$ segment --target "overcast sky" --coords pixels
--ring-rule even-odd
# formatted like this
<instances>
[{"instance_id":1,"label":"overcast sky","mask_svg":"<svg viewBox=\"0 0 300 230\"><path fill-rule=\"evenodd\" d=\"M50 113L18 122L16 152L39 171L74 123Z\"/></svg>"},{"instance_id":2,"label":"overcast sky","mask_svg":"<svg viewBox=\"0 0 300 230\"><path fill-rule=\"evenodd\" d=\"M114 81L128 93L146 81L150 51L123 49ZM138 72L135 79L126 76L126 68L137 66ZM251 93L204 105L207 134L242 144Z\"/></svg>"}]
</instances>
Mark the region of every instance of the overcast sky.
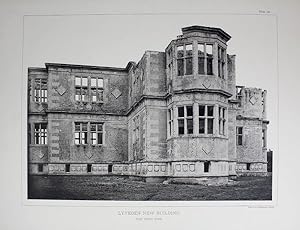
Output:
<instances>
[{"instance_id":1,"label":"overcast sky","mask_svg":"<svg viewBox=\"0 0 300 230\"><path fill-rule=\"evenodd\" d=\"M268 90L267 103L267 115L270 122L268 133L268 148L277 149L278 115L277 38L277 27L275 17L260 15L222 15L218 14L208 15L196 14L192 15L95 15L73 16L26 16L24 20L24 43L23 58L24 76L27 72L27 67L44 67L45 62L67 63L119 67L125 67L129 61L138 62L146 50L164 51L170 41L180 35L182 26L199 25L221 28L233 37L228 43L227 54L236 54L236 66L237 84L252 87L262 88Z\"/></svg>"}]
</instances>

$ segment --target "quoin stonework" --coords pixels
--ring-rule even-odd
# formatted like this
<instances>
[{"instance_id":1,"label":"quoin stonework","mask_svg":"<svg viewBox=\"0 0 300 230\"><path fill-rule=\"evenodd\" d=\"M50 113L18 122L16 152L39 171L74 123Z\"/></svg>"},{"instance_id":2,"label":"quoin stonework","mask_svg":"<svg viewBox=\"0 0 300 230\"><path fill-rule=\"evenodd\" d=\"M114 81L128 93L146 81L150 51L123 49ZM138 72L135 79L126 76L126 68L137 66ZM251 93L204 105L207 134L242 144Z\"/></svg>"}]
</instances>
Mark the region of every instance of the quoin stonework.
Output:
<instances>
[{"instance_id":1,"label":"quoin stonework","mask_svg":"<svg viewBox=\"0 0 300 230\"><path fill-rule=\"evenodd\" d=\"M28 166L29 174L56 175L122 175L142 178L149 182L158 182L166 180L177 182L206 183L227 183L230 178L242 175L267 175L267 148L266 91L258 88L250 88L236 85L235 56L227 54L227 42L232 37L221 29L201 26L182 27L182 34L170 42L164 52L146 51L138 63L131 62L124 68L53 63L46 63L44 68L28 68Z\"/></svg>"}]
</instances>

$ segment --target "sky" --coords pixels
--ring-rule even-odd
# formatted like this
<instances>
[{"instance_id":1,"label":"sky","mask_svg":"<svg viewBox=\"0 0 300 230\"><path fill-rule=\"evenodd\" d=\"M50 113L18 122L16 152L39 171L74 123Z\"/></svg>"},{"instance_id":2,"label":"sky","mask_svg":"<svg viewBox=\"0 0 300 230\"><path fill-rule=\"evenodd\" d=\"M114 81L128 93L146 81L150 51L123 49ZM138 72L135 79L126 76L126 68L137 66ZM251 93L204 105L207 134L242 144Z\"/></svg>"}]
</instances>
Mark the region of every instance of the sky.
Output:
<instances>
[{"instance_id":1,"label":"sky","mask_svg":"<svg viewBox=\"0 0 300 230\"><path fill-rule=\"evenodd\" d=\"M232 36L228 43L227 54L236 54L236 80L238 85L261 88L268 90L267 101L267 117L270 122L268 129L268 149L278 150L278 86L277 63L277 30L276 17L269 15L244 15L238 14L234 15L228 14L178 14L176 15L83 15L61 16L25 16L24 21L23 62L24 77L26 77L28 67L44 67L46 62L78 64L119 67L125 67L129 61L138 62L146 50L164 51L171 40L181 34L181 28L192 25L219 27Z\"/></svg>"}]
</instances>

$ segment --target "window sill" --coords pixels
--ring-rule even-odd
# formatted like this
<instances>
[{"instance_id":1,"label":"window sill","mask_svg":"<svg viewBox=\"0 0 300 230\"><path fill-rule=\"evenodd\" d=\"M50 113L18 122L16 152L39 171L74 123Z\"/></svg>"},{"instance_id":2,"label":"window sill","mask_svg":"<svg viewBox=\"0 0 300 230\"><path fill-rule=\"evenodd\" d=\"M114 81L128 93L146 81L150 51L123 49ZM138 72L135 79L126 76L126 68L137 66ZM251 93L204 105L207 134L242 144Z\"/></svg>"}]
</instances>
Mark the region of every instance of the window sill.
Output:
<instances>
[{"instance_id":1,"label":"window sill","mask_svg":"<svg viewBox=\"0 0 300 230\"><path fill-rule=\"evenodd\" d=\"M103 104L105 102L101 101L97 101L95 102L93 101L90 103L95 104Z\"/></svg>"},{"instance_id":2,"label":"window sill","mask_svg":"<svg viewBox=\"0 0 300 230\"><path fill-rule=\"evenodd\" d=\"M202 77L218 77L216 75L212 74L204 74L200 73L202 74L198 73L196 74L199 78L199 76Z\"/></svg>"},{"instance_id":3,"label":"window sill","mask_svg":"<svg viewBox=\"0 0 300 230\"><path fill-rule=\"evenodd\" d=\"M229 137L216 135L210 134L186 134L184 135L172 136L167 138L167 141L172 139L179 138L212 138L225 139L227 140L228 138Z\"/></svg>"},{"instance_id":4,"label":"window sill","mask_svg":"<svg viewBox=\"0 0 300 230\"><path fill-rule=\"evenodd\" d=\"M103 101L95 101L97 102L91 101L92 102L88 101L75 101L76 104L85 104L83 105L90 104L102 104L105 102Z\"/></svg>"},{"instance_id":5,"label":"window sill","mask_svg":"<svg viewBox=\"0 0 300 230\"><path fill-rule=\"evenodd\" d=\"M34 101L35 104L42 105L47 105L48 102L38 102Z\"/></svg>"},{"instance_id":6,"label":"window sill","mask_svg":"<svg viewBox=\"0 0 300 230\"><path fill-rule=\"evenodd\" d=\"M90 102L86 101L76 101L75 99L75 103L80 104L86 104Z\"/></svg>"},{"instance_id":7,"label":"window sill","mask_svg":"<svg viewBox=\"0 0 300 230\"><path fill-rule=\"evenodd\" d=\"M97 145L87 144L75 144L76 147L86 147L90 146L95 147L102 147L105 145L101 144Z\"/></svg>"}]
</instances>

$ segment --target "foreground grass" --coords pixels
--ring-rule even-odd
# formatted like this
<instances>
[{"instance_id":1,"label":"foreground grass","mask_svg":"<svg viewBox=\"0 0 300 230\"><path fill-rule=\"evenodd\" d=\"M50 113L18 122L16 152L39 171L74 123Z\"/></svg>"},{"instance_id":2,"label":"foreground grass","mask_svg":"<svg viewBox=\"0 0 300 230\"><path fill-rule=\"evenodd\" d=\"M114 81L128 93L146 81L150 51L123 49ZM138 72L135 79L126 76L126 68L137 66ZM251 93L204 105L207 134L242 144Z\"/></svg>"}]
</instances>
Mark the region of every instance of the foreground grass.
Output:
<instances>
[{"instance_id":1,"label":"foreground grass","mask_svg":"<svg viewBox=\"0 0 300 230\"><path fill-rule=\"evenodd\" d=\"M133 181L127 178L121 177L113 177L109 176L105 177L93 176L29 176L28 187L28 199L51 199L74 200L138 200L142 201L147 200L219 200L272 200L272 177L239 177L232 185L213 186L174 184L151 184L140 181Z\"/></svg>"}]
</instances>

